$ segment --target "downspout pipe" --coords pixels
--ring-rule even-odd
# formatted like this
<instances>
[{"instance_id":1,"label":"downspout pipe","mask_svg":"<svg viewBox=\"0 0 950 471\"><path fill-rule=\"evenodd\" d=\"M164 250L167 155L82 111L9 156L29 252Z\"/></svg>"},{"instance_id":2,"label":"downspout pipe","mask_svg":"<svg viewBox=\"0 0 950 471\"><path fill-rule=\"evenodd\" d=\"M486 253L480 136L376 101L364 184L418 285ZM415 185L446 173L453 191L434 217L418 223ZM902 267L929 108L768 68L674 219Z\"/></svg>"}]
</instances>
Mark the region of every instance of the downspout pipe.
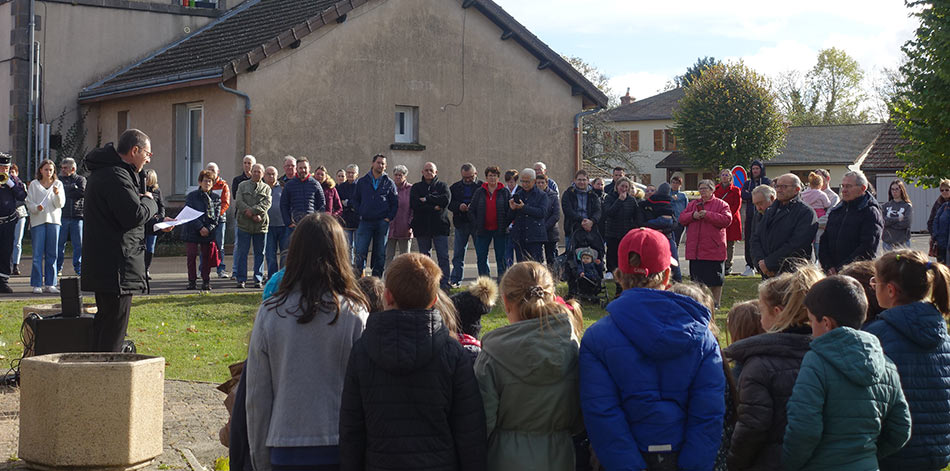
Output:
<instances>
[{"instance_id":1,"label":"downspout pipe","mask_svg":"<svg viewBox=\"0 0 950 471\"><path fill-rule=\"evenodd\" d=\"M582 165L581 158L581 143L582 135L580 125L581 119L586 116L596 113L604 109L601 107L596 107L596 108L578 113L574 117L574 134L575 156L575 167L574 171L575 173L580 170Z\"/></svg>"},{"instance_id":2,"label":"downspout pipe","mask_svg":"<svg viewBox=\"0 0 950 471\"><path fill-rule=\"evenodd\" d=\"M27 137L26 168L29 173L35 169L34 164L33 148L34 132L34 79L36 58L34 40L35 42L35 0L29 0L29 21L28 25L29 31L29 47L30 51L29 74L29 96L27 108Z\"/></svg>"},{"instance_id":3,"label":"downspout pipe","mask_svg":"<svg viewBox=\"0 0 950 471\"><path fill-rule=\"evenodd\" d=\"M245 103L244 136L244 155L251 155L251 117L252 109L250 96L238 90L225 86L223 82L218 82L219 88L226 92L236 95L244 99Z\"/></svg>"}]
</instances>

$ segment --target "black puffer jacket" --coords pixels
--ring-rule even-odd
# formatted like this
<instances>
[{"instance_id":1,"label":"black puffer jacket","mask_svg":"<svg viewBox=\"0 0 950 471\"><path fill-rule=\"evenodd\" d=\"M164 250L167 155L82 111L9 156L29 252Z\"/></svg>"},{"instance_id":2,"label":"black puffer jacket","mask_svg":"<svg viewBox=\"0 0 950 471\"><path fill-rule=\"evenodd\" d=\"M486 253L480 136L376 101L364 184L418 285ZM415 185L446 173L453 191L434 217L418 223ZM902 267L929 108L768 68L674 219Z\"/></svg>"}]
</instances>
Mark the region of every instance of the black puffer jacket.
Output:
<instances>
[{"instance_id":1,"label":"black puffer jacket","mask_svg":"<svg viewBox=\"0 0 950 471\"><path fill-rule=\"evenodd\" d=\"M573 185L563 193L561 203L563 212L564 226L566 236L569 237L575 230L579 228L583 219L579 208L578 189ZM592 220L596 228L602 217L602 197L594 192L592 187L588 186L586 204L586 218Z\"/></svg>"},{"instance_id":2,"label":"black puffer jacket","mask_svg":"<svg viewBox=\"0 0 950 471\"><path fill-rule=\"evenodd\" d=\"M486 206L490 195L486 188L487 184L482 186L473 195L471 207L469 211L477 235L484 235L488 232L485 228L485 220ZM494 201L498 226L497 230L505 231L509 222L509 214L510 208L508 202L511 196L507 188L502 185L495 192Z\"/></svg>"},{"instance_id":3,"label":"black puffer jacket","mask_svg":"<svg viewBox=\"0 0 950 471\"><path fill-rule=\"evenodd\" d=\"M818 220L815 211L808 205L804 203L799 195L784 204L780 201L773 202L760 219L752 218L756 225L750 241L752 258L758 270L758 262L763 259L770 271L777 273L793 272L796 266L794 259L811 260L813 242L818 229Z\"/></svg>"},{"instance_id":4,"label":"black puffer jacket","mask_svg":"<svg viewBox=\"0 0 950 471\"><path fill-rule=\"evenodd\" d=\"M410 205L412 209L412 218L410 225L416 237L449 236L451 228L448 216L448 208L450 197L448 186L436 177L430 183L423 180L412 185L410 192ZM420 201L420 198L426 198L425 202Z\"/></svg>"},{"instance_id":5,"label":"black puffer jacket","mask_svg":"<svg viewBox=\"0 0 950 471\"><path fill-rule=\"evenodd\" d=\"M630 230L641 225L643 220L639 204L634 196L630 193L623 201L619 197L619 193L612 192L607 195L603 208L604 232L604 237L610 239L621 239Z\"/></svg>"},{"instance_id":6,"label":"black puffer jacket","mask_svg":"<svg viewBox=\"0 0 950 471\"><path fill-rule=\"evenodd\" d=\"M731 471L755 470L760 471L781 470L782 445L787 422L786 405L794 387L803 358L808 351L811 339L809 327L794 327L780 333L761 334L734 343L723 351L726 357L742 365L742 371L738 381L739 402L738 417L728 458L728 464Z\"/></svg>"},{"instance_id":7,"label":"black puffer jacket","mask_svg":"<svg viewBox=\"0 0 950 471\"><path fill-rule=\"evenodd\" d=\"M85 195L83 237L83 259L81 286L83 291L125 294L145 290L145 224L158 212L155 200L140 195L141 182L138 172L129 164L122 160L110 142L103 147L93 150L84 159L85 166L91 173L87 180Z\"/></svg>"},{"instance_id":8,"label":"black puffer jacket","mask_svg":"<svg viewBox=\"0 0 950 471\"><path fill-rule=\"evenodd\" d=\"M80 175L75 174L65 177L60 177L60 181L63 183L66 199L65 205L62 209L62 218L83 219L84 200L84 196L86 185L86 178Z\"/></svg>"},{"instance_id":9,"label":"black puffer jacket","mask_svg":"<svg viewBox=\"0 0 950 471\"><path fill-rule=\"evenodd\" d=\"M450 337L437 310L397 311L393 310L370 315L361 338L353 346L348 364L342 397L340 417L340 458L342 471L387 470L425 470L429 471L484 470L486 465L487 438L485 412L474 373L471 357L459 343Z\"/></svg>"},{"instance_id":10,"label":"black puffer jacket","mask_svg":"<svg viewBox=\"0 0 950 471\"><path fill-rule=\"evenodd\" d=\"M851 201L842 201L829 212L826 228L819 241L819 260L823 269L828 270L832 268L838 269L854 261L874 259L883 231L883 216L878 202L868 191L865 194Z\"/></svg>"}]
</instances>

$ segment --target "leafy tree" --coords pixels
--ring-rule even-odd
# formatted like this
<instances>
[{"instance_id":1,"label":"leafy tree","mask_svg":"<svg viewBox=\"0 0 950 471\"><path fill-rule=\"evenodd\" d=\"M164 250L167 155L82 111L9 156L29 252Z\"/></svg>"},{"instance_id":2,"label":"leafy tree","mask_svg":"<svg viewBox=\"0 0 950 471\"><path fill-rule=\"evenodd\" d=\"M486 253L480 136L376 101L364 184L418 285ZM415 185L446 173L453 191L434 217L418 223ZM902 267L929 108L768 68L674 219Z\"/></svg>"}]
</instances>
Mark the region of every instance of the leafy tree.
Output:
<instances>
[{"instance_id":1,"label":"leafy tree","mask_svg":"<svg viewBox=\"0 0 950 471\"><path fill-rule=\"evenodd\" d=\"M710 56L698 58L695 64L688 68L685 74L675 77L673 81L676 87L687 87L706 70L712 67L723 64L722 62Z\"/></svg>"},{"instance_id":2,"label":"leafy tree","mask_svg":"<svg viewBox=\"0 0 950 471\"><path fill-rule=\"evenodd\" d=\"M869 120L867 110L860 109L865 96L860 84L865 74L859 64L844 51L836 48L831 48L819 51L816 65L803 77L799 71L789 71L779 75L776 81L776 93L783 111L792 125L818 125L863 123Z\"/></svg>"},{"instance_id":3,"label":"leafy tree","mask_svg":"<svg viewBox=\"0 0 950 471\"><path fill-rule=\"evenodd\" d=\"M562 58L572 65L578 71L608 97L608 108L616 107L619 103L619 96L612 89L609 84L610 77L603 72L594 65L588 63L579 57L573 56L562 56Z\"/></svg>"},{"instance_id":4,"label":"leafy tree","mask_svg":"<svg viewBox=\"0 0 950 471\"><path fill-rule=\"evenodd\" d=\"M895 124L909 144L898 149L898 154L908 165L902 173L903 178L916 179L927 185L936 186L941 178L950 177L950 114L950 23L950 2L943 0L906 0L906 4L921 21L914 38L905 43L902 50L909 60L899 68L903 78L898 84L900 89L894 103L892 116Z\"/></svg>"},{"instance_id":5,"label":"leafy tree","mask_svg":"<svg viewBox=\"0 0 950 471\"><path fill-rule=\"evenodd\" d=\"M681 149L696 166L707 169L727 168L736 165L748 166L753 159L769 160L776 155L784 140L785 129L782 117L778 111L768 82L765 78L738 61L714 66L707 70L686 89L684 97L680 101L680 108L674 114L674 134Z\"/></svg>"}]
</instances>

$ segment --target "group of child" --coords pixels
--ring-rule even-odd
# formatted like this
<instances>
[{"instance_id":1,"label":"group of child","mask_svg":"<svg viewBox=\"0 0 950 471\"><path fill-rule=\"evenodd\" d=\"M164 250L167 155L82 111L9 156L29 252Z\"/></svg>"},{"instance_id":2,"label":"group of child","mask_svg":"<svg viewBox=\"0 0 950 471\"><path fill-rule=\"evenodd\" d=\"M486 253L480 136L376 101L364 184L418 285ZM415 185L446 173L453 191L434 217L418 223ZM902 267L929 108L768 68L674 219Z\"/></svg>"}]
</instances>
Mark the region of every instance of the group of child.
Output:
<instances>
[{"instance_id":1,"label":"group of child","mask_svg":"<svg viewBox=\"0 0 950 471\"><path fill-rule=\"evenodd\" d=\"M757 303L741 303L731 310L726 326L735 343L720 350L710 291L701 285L673 284L671 267L676 265L667 236L648 228L633 229L620 241L615 278L624 292L606 308L609 314L584 331L580 305L557 297L554 278L545 266L530 261L516 264L501 278L500 295L508 323L480 337L481 317L491 311L498 290L487 277L449 298L440 288L441 269L429 258L415 253L396 257L381 279L356 279L349 267L343 230L330 215L314 214L300 222L291 240L289 260L278 289L258 310L243 378L245 419L235 414L231 424L231 469L318 470L410 469L445 470L591 470L894 469L939 470L950 462L950 342L943 316L948 314L947 268L909 250L888 253L874 263L870 286L883 310L863 331L868 302L862 283L843 275L825 277L810 267L763 282ZM245 454L234 452L241 436L247 437Z\"/></svg>"}]
</instances>

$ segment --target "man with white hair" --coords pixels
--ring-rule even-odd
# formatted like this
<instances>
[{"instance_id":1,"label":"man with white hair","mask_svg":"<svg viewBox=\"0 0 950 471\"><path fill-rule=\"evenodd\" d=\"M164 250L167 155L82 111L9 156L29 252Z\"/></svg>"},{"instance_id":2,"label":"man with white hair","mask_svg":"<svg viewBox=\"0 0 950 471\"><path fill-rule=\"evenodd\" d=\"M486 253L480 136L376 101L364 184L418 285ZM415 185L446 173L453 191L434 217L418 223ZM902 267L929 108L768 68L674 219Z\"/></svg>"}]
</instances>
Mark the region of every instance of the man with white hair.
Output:
<instances>
[{"instance_id":1,"label":"man with white hair","mask_svg":"<svg viewBox=\"0 0 950 471\"><path fill-rule=\"evenodd\" d=\"M251 170L253 165L257 164L256 157L249 154L243 157L242 163L243 171L231 180L232 201L235 199L239 186L243 182L251 179ZM235 248L237 244L239 232L238 225L235 223L234 235L235 233ZM232 267L237 268L237 253L234 253L232 260ZM235 213L234 220L239 219ZM234 274L232 274L232 278L234 278Z\"/></svg>"},{"instance_id":2,"label":"man with white hair","mask_svg":"<svg viewBox=\"0 0 950 471\"><path fill-rule=\"evenodd\" d=\"M235 195L234 202L237 235L234 253L233 266L238 288L244 288L247 280L247 258L249 249L253 246L253 264L254 288L261 288L265 261L264 253L269 223L268 212L272 204L272 196L271 187L263 181L264 169L263 165L255 163L251 168L251 178L241 183Z\"/></svg>"},{"instance_id":3,"label":"man with white hair","mask_svg":"<svg viewBox=\"0 0 950 471\"><path fill-rule=\"evenodd\" d=\"M267 275L269 279L280 269L278 261L280 253L288 248L289 233L284 223L280 203L282 196L283 186L278 183L278 168L269 165L265 170L263 180L271 189L271 205L268 211L268 223L267 236L265 240L265 256L267 267Z\"/></svg>"},{"instance_id":4,"label":"man with white hair","mask_svg":"<svg viewBox=\"0 0 950 471\"><path fill-rule=\"evenodd\" d=\"M546 163L539 161L534 164L533 169L536 176L540 174L547 177L546 169L547 170ZM559 193L558 186L556 182L552 179L548 177L548 189L554 191L555 193Z\"/></svg>"},{"instance_id":5,"label":"man with white hair","mask_svg":"<svg viewBox=\"0 0 950 471\"><path fill-rule=\"evenodd\" d=\"M451 200L449 187L437 178L437 166L432 162L426 162L423 168L422 179L411 186L409 199L412 211L411 222L413 233L417 240L420 253L430 256L430 251L434 246L438 264L443 273L440 282L441 289L448 290L450 281L450 271L448 251L448 237L451 228L448 216L448 206Z\"/></svg>"},{"instance_id":6,"label":"man with white hair","mask_svg":"<svg viewBox=\"0 0 950 471\"><path fill-rule=\"evenodd\" d=\"M227 223L226 216L226 212L230 208L232 193L226 181L220 177L219 168L216 163L211 162L206 165L206 170L211 171L214 176L214 183L210 191L220 196L221 208L221 212L218 225L215 229L215 242L220 253L220 263L217 268L217 274L219 278L228 278L229 274L226 271L226 265L224 262L225 253L224 246ZM201 264L205 263L202 257L200 258Z\"/></svg>"},{"instance_id":7,"label":"man with white hair","mask_svg":"<svg viewBox=\"0 0 950 471\"><path fill-rule=\"evenodd\" d=\"M86 178L76 173L76 161L71 158L64 158L61 163L60 180L63 184L66 200L62 210L60 235L58 243L57 273L61 273L64 264L66 239L72 240L73 256L73 268L77 276L81 274L84 195L86 184Z\"/></svg>"},{"instance_id":8,"label":"man with white hair","mask_svg":"<svg viewBox=\"0 0 950 471\"><path fill-rule=\"evenodd\" d=\"M283 186L290 180L296 177L296 164L297 160L294 156L286 155L283 160L283 165L284 175L281 175L278 179L278 183Z\"/></svg>"},{"instance_id":9,"label":"man with white hair","mask_svg":"<svg viewBox=\"0 0 950 471\"><path fill-rule=\"evenodd\" d=\"M796 270L796 260L811 260L812 246L818 227L817 216L813 209L801 199L802 182L798 176L790 173L782 175L775 180L775 188L773 192L767 185L761 185L752 191L753 202L758 210L765 205L765 200L774 193L776 201L772 203L756 223L751 239L751 255L758 271L765 277L769 277Z\"/></svg>"},{"instance_id":10,"label":"man with white hair","mask_svg":"<svg viewBox=\"0 0 950 471\"><path fill-rule=\"evenodd\" d=\"M874 259L883 231L883 218L881 209L875 197L870 193L868 180L862 171L849 171L843 175L840 188L842 201L828 213L828 222L826 228L819 241L819 260L822 268L831 274L835 274L844 266L854 261Z\"/></svg>"},{"instance_id":11,"label":"man with white hair","mask_svg":"<svg viewBox=\"0 0 950 471\"><path fill-rule=\"evenodd\" d=\"M345 181L339 182L336 188L343 207L342 218L344 228L350 248L350 258L352 264L353 258L354 236L360 222L360 218L351 200L356 187L356 183L360 170L358 164L350 164L345 167Z\"/></svg>"}]
</instances>

